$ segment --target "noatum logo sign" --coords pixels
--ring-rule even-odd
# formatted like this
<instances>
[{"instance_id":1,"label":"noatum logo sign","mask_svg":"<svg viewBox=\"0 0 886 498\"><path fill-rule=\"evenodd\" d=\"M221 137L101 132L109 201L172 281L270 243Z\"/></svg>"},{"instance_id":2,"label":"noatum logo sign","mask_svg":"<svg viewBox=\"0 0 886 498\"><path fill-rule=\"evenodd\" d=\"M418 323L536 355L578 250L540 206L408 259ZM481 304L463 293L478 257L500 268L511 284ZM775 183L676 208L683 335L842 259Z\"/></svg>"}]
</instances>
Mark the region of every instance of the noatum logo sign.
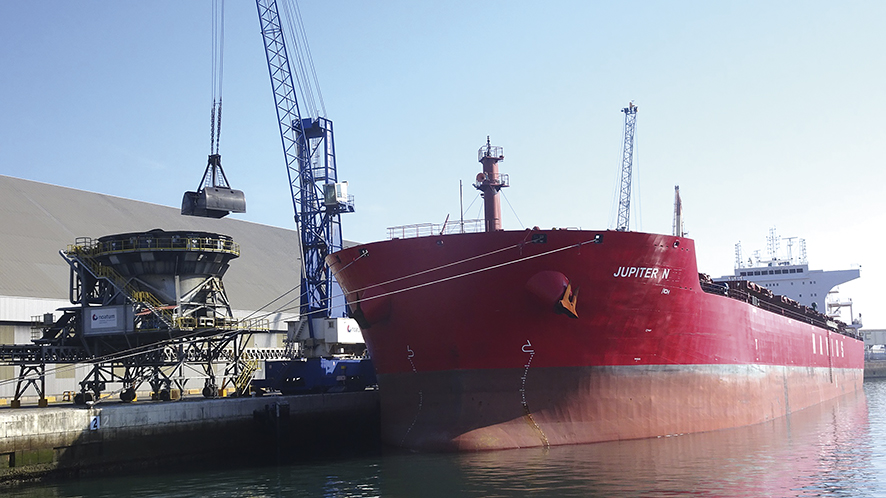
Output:
<instances>
[{"instance_id":1,"label":"noatum logo sign","mask_svg":"<svg viewBox=\"0 0 886 498\"><path fill-rule=\"evenodd\" d=\"M104 310L100 312L96 312L92 314L92 328L109 328L117 326L117 310Z\"/></svg>"}]
</instances>

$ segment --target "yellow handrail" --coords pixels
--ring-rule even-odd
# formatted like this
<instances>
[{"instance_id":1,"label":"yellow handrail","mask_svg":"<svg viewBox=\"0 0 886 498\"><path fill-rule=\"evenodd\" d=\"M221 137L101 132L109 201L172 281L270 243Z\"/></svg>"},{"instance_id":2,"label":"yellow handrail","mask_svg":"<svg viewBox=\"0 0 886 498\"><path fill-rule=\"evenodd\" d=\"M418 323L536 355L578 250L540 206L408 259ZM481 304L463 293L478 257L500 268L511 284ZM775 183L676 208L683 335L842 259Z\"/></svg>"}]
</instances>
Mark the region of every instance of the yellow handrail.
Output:
<instances>
[{"instance_id":1,"label":"yellow handrail","mask_svg":"<svg viewBox=\"0 0 886 498\"><path fill-rule=\"evenodd\" d=\"M173 324L173 312L169 309L164 309L164 304L150 292L146 291L141 291L129 282L114 269L103 265L88 253L83 246L74 245L68 247L68 254L76 256L97 276L106 278L110 280L128 297L134 301L144 304L170 326Z\"/></svg>"},{"instance_id":2,"label":"yellow handrail","mask_svg":"<svg viewBox=\"0 0 886 498\"><path fill-rule=\"evenodd\" d=\"M242 394L246 392L258 366L258 361L254 359L251 359L243 362L243 368L234 382L234 384L238 394Z\"/></svg>"},{"instance_id":3,"label":"yellow handrail","mask_svg":"<svg viewBox=\"0 0 886 498\"><path fill-rule=\"evenodd\" d=\"M205 237L183 237L175 235L168 237L158 237L134 236L128 239L108 240L101 242L86 238L79 239L73 244L68 245L68 253L77 252L85 252L91 255L146 251L182 251L223 252L232 254L236 256L240 256L240 248L238 244L228 239Z\"/></svg>"},{"instance_id":4,"label":"yellow handrail","mask_svg":"<svg viewBox=\"0 0 886 498\"><path fill-rule=\"evenodd\" d=\"M173 312L152 293L140 290L111 267L105 266L98 262L93 255L101 251L97 250L99 243L92 243L91 239L84 239L82 244L72 244L67 247L66 253L70 256L76 256L97 276L107 278L128 297L133 301L144 304L153 312L161 317L168 325L179 328L212 328L228 330L244 329L249 330L270 330L270 321L266 319L233 319L221 317L215 317L211 320L198 321L196 317L190 316L174 317ZM196 242L183 248L191 250L204 250L216 248L218 250L239 253L239 246L230 240L202 238L198 239L194 238ZM116 252L140 250L138 247L133 249L121 249ZM160 238L155 241L172 240L172 238ZM183 247L175 247L177 251ZM104 245L110 244L106 241Z\"/></svg>"}]
</instances>

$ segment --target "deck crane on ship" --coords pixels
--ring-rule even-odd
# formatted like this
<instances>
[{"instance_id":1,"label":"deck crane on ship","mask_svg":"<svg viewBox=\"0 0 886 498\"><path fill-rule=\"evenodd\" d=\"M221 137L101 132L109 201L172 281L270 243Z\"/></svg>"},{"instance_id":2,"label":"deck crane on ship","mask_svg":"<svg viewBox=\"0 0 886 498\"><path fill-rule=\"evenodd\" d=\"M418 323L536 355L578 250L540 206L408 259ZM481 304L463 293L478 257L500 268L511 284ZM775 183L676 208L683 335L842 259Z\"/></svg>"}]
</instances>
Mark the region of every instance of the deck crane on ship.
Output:
<instances>
[{"instance_id":1,"label":"deck crane on ship","mask_svg":"<svg viewBox=\"0 0 886 498\"><path fill-rule=\"evenodd\" d=\"M634 134L636 122L636 115L638 108L631 101L628 107L621 110L625 115L624 142L621 172L619 186L619 200L618 215L616 227L617 231L629 231L630 206L633 156Z\"/></svg>"},{"instance_id":2,"label":"deck crane on ship","mask_svg":"<svg viewBox=\"0 0 886 498\"><path fill-rule=\"evenodd\" d=\"M360 355L365 347L361 332L355 320L348 318L344 296L325 261L327 255L342 249L341 214L354 212L354 199L347 191L347 182L338 182L332 121L325 116L325 109L315 75L304 74L313 64L297 5L282 4L289 20L289 32L294 33L297 68L302 68L302 73L294 73L290 67L290 57L276 0L256 0L268 67L274 98L297 228L299 232L302 260L300 319L297 324L291 324L286 344L291 361L269 363L263 388L282 390L312 390L361 388L359 377L374 384L374 373L368 360L348 360L336 355ZM339 374L347 367L348 385L310 385L312 375L321 384L325 377L319 373L322 362L328 362L321 369L328 373ZM302 378L303 382L297 385L283 385L286 379ZM296 88L301 92L301 102L296 95Z\"/></svg>"}]
</instances>

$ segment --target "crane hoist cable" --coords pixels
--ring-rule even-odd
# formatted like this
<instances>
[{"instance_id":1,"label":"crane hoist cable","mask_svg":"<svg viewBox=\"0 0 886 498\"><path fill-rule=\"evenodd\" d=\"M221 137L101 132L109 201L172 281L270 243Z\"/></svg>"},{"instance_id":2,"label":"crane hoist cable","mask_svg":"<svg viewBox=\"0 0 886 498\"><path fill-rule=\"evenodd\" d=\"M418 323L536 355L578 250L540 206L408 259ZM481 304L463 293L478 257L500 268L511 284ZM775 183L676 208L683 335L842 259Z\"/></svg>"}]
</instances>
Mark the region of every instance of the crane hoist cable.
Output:
<instances>
[{"instance_id":1,"label":"crane hoist cable","mask_svg":"<svg viewBox=\"0 0 886 498\"><path fill-rule=\"evenodd\" d=\"M224 0L212 0L212 30L211 93L212 97L210 133L210 152L205 170L197 191L193 192L185 192L182 202L181 214L214 218L221 218L233 212L242 213L246 211L245 195L242 191L232 189L227 179L221 164L220 144L222 105L223 62L224 40Z\"/></svg>"},{"instance_id":2,"label":"crane hoist cable","mask_svg":"<svg viewBox=\"0 0 886 498\"><path fill-rule=\"evenodd\" d=\"M296 1L281 0L280 4L284 13L280 20L285 24L285 36L295 45L289 48L294 58L294 66L292 73L297 82L297 86L305 112L303 117L319 118L327 116L324 102L305 29L299 7Z\"/></svg>"},{"instance_id":3,"label":"crane hoist cable","mask_svg":"<svg viewBox=\"0 0 886 498\"><path fill-rule=\"evenodd\" d=\"M222 94L223 72L224 34L224 0L213 0L212 5L212 27L211 88L212 103L211 112L211 131L210 154L219 154L219 146L221 131Z\"/></svg>"}]
</instances>

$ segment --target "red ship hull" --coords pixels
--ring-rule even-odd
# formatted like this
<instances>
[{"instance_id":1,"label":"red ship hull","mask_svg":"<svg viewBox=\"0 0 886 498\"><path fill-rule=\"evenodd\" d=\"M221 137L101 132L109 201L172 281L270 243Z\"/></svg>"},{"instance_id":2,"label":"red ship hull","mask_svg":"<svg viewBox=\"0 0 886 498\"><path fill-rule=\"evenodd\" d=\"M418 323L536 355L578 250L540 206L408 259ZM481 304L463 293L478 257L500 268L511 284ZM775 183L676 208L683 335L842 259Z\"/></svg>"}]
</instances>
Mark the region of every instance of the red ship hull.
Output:
<instances>
[{"instance_id":1,"label":"red ship hull","mask_svg":"<svg viewBox=\"0 0 886 498\"><path fill-rule=\"evenodd\" d=\"M421 450L479 450L581 443L650 437L728 428L762 422L862 388L863 341L722 295L705 292L699 281L692 239L634 232L551 230L528 230L449 235L377 242L347 249L327 257L359 321L378 375L382 410L382 432L385 443Z\"/></svg>"}]
</instances>

